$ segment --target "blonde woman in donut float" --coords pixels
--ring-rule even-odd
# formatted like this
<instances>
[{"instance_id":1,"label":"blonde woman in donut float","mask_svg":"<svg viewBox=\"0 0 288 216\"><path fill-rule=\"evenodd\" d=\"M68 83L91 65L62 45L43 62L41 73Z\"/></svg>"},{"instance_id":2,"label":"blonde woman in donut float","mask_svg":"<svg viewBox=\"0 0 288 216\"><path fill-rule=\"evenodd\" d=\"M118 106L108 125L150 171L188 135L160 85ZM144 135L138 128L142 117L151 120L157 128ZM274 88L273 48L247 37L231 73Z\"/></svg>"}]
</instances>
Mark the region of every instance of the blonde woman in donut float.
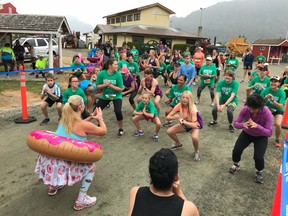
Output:
<instances>
[{"instance_id":1,"label":"blonde woman in donut float","mask_svg":"<svg viewBox=\"0 0 288 216\"><path fill-rule=\"evenodd\" d=\"M57 194L58 191L65 185L71 186L80 181L80 189L79 194L74 206L74 210L80 210L92 206L96 203L96 197L91 197L87 195L87 192L93 179L96 167L95 163L80 163L54 158L53 157L39 154L35 172L39 174L39 178L43 181L45 185L49 185L49 190L48 195L52 196ZM76 95L69 97L68 102L64 106L61 120L56 132L56 135L85 141L88 134L90 135L103 136L107 134L107 129L102 117L102 112L100 108L96 108L94 112L89 117L84 120L81 119L81 114L85 108L84 102L81 96ZM89 120L96 119L100 125L98 127Z\"/></svg>"}]
</instances>

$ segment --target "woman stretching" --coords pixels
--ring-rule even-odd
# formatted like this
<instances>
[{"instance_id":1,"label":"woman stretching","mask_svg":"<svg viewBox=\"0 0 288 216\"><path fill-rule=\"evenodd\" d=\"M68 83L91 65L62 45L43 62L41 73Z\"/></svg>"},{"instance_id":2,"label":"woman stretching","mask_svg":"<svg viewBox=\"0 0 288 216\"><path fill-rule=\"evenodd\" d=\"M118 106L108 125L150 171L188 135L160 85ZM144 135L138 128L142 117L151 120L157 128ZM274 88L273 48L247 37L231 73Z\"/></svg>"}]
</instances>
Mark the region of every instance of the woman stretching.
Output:
<instances>
[{"instance_id":1,"label":"woman stretching","mask_svg":"<svg viewBox=\"0 0 288 216\"><path fill-rule=\"evenodd\" d=\"M65 185L71 186L80 181L80 189L79 194L74 206L74 210L80 210L87 207L93 206L96 202L96 197L91 197L87 195L87 192L93 179L96 165L92 163L79 163L71 161L68 161L40 154L36 165L35 172L39 174L39 178L43 181L45 185L49 185L49 190L48 195L52 196L57 194L58 191ZM84 102L82 96L75 95L68 98L68 102L64 106L60 123L56 132L56 135L62 136L74 139L86 141L87 134L102 136L106 135L107 129L102 117L102 112L100 108L96 108L96 111L91 116L84 120L81 119L81 114L85 108ZM95 119L98 121L99 127L89 121Z\"/></svg>"}]
</instances>

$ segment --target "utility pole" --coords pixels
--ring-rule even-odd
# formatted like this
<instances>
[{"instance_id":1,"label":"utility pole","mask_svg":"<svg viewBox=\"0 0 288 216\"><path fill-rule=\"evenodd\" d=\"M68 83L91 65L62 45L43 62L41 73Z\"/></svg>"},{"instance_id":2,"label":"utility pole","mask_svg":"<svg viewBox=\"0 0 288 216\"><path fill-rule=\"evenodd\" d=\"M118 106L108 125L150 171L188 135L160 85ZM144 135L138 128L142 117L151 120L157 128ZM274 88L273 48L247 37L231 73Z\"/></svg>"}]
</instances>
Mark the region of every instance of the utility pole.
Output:
<instances>
[{"instance_id":1,"label":"utility pole","mask_svg":"<svg viewBox=\"0 0 288 216\"><path fill-rule=\"evenodd\" d=\"M206 9L201 7L200 10L200 24L198 28L198 36L201 36L202 34L202 15L204 9Z\"/></svg>"}]
</instances>

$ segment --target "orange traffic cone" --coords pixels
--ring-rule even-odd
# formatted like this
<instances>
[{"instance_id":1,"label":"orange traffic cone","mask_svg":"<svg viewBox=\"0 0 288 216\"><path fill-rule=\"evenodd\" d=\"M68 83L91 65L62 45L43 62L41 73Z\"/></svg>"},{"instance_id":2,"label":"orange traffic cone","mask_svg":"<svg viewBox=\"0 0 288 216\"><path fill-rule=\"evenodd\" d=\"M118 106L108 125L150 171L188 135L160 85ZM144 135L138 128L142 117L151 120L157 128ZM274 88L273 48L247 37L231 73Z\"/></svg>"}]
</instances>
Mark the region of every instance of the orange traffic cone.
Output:
<instances>
[{"instance_id":1,"label":"orange traffic cone","mask_svg":"<svg viewBox=\"0 0 288 216\"><path fill-rule=\"evenodd\" d=\"M286 99L286 105L283 118L282 124L282 128L284 129L288 129L288 104Z\"/></svg>"}]
</instances>

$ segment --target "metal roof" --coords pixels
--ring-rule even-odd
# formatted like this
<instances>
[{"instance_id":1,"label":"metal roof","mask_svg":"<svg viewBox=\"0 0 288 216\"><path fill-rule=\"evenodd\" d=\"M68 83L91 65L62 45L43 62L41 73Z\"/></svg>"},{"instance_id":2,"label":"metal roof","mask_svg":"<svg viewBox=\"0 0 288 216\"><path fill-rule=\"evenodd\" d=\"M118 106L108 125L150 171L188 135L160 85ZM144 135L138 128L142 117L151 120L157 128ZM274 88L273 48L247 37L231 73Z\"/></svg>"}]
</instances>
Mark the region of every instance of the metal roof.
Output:
<instances>
[{"instance_id":1,"label":"metal roof","mask_svg":"<svg viewBox=\"0 0 288 216\"><path fill-rule=\"evenodd\" d=\"M94 31L95 33L114 34L120 34L124 33L129 34L152 35L158 35L172 37L177 38L192 38L205 39L202 37L200 37L191 33L187 32L177 29L169 27L157 27L153 26L139 25L123 26L119 27L110 25L99 25L101 24L97 25Z\"/></svg>"},{"instance_id":2,"label":"metal roof","mask_svg":"<svg viewBox=\"0 0 288 216\"><path fill-rule=\"evenodd\" d=\"M37 15L33 15L13 14L0 14L0 33L14 33L47 34L67 34L65 33L71 34L71 31L67 21L65 17L63 16L59 16Z\"/></svg>"},{"instance_id":3,"label":"metal roof","mask_svg":"<svg viewBox=\"0 0 288 216\"><path fill-rule=\"evenodd\" d=\"M282 38L278 39L259 39L254 42L253 41L253 45L272 45L276 46L277 44L277 46L284 42L285 41L287 40L285 39L281 39Z\"/></svg>"}]
</instances>

